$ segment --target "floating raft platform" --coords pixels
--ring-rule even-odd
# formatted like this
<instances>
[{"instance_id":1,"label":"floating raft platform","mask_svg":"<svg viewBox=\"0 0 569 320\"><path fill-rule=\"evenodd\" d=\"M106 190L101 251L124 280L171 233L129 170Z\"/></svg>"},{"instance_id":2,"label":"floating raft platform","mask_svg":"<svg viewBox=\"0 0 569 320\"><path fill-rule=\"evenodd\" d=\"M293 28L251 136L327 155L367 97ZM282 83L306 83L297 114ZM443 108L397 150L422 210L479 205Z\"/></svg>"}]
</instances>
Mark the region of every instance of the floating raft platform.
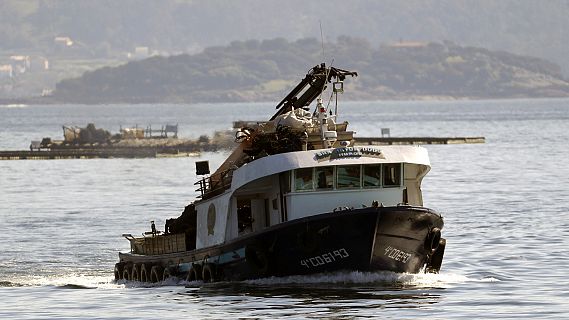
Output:
<instances>
[{"instance_id":1,"label":"floating raft platform","mask_svg":"<svg viewBox=\"0 0 569 320\"><path fill-rule=\"evenodd\" d=\"M354 137L354 145L421 145L444 144L470 144L485 143L485 137Z\"/></svg>"},{"instance_id":2,"label":"floating raft platform","mask_svg":"<svg viewBox=\"0 0 569 320\"><path fill-rule=\"evenodd\" d=\"M102 149L64 149L52 150L32 151L26 150L0 151L0 160L38 160L61 159L84 159L107 158L145 158L168 157L174 157L195 156L200 153L197 151L183 151L172 148L116 148Z\"/></svg>"},{"instance_id":3,"label":"floating raft platform","mask_svg":"<svg viewBox=\"0 0 569 320\"><path fill-rule=\"evenodd\" d=\"M61 159L83 159L106 158L145 158L168 157L176 157L197 156L201 150L217 150L221 147L214 144L205 144L198 147L189 147L181 145L164 147L140 147L90 148L66 148L47 150L36 150L32 151L26 150L0 151L0 160L38 160ZM355 145L429 145L438 144L466 144L485 143L485 137L353 137Z\"/></svg>"}]
</instances>

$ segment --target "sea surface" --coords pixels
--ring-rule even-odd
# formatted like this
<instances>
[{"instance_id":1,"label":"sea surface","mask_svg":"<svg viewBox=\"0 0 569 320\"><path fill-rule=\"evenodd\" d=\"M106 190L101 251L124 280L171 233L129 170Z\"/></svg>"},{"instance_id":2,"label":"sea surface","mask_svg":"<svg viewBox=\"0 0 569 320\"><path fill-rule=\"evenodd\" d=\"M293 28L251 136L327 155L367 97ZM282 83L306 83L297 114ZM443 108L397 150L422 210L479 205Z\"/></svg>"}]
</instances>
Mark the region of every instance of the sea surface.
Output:
<instances>
[{"instance_id":1,"label":"sea surface","mask_svg":"<svg viewBox=\"0 0 569 320\"><path fill-rule=\"evenodd\" d=\"M195 196L195 160L209 160L213 169L223 161L226 153L204 153L197 157L142 159L42 160L0 161L0 319L375 319L569 319L569 99L428 102L355 102L341 104L340 115L359 136L379 136L381 128L391 128L391 136L485 136L486 144L427 145L433 168L423 183L425 205L442 213L445 219L443 234L448 241L441 274L409 274L346 272L298 277L261 279L252 281L206 284L172 280L156 285L113 281L113 267L120 251L129 251L129 242L121 237L124 232L138 235L149 229L149 220L155 220L159 230L166 218L176 217ZM148 105L36 105L0 105L0 150L28 149L30 141L48 137L62 139L62 125L85 125L90 122L116 133L120 127L179 124L181 137L195 137L230 128L234 120L265 120L273 114L275 105L268 103L246 104Z\"/></svg>"}]
</instances>

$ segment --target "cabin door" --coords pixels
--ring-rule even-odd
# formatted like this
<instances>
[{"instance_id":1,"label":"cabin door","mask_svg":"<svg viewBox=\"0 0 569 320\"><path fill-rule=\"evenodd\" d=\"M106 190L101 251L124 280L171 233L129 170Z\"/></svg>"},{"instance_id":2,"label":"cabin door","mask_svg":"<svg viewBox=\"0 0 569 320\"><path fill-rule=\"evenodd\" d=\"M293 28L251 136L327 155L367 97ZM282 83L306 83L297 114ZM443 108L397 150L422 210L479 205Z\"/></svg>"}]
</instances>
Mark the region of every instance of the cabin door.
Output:
<instances>
[{"instance_id":1,"label":"cabin door","mask_svg":"<svg viewBox=\"0 0 569 320\"><path fill-rule=\"evenodd\" d=\"M268 219L267 218L269 214L268 209L268 199L252 199L251 202L252 213L253 221L252 226L253 224L253 231L257 231L262 229L266 227Z\"/></svg>"},{"instance_id":2,"label":"cabin door","mask_svg":"<svg viewBox=\"0 0 569 320\"><path fill-rule=\"evenodd\" d=\"M251 199L239 199L238 197L237 202L238 234L242 234L254 231L253 230L253 220L251 204Z\"/></svg>"},{"instance_id":3,"label":"cabin door","mask_svg":"<svg viewBox=\"0 0 569 320\"><path fill-rule=\"evenodd\" d=\"M241 234L260 230L268 226L270 214L269 207L269 199L247 198L237 198L238 233Z\"/></svg>"}]
</instances>

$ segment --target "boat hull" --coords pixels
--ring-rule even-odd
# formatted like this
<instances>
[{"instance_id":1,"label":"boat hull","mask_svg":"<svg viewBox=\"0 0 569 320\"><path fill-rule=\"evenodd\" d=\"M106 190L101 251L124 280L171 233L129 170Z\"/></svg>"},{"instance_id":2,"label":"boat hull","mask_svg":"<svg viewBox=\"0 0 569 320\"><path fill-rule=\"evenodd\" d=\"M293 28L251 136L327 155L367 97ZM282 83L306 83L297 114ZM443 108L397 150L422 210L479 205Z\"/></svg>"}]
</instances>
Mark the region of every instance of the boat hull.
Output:
<instances>
[{"instance_id":1,"label":"boat hull","mask_svg":"<svg viewBox=\"0 0 569 320\"><path fill-rule=\"evenodd\" d=\"M417 273L423 270L438 272L444 252L445 240L440 238L440 231L443 227L443 218L433 211L422 207L397 206L395 207L372 207L357 209L349 209L322 214L283 223L242 237L230 243L209 248L177 253L150 256L122 253L115 274L117 279L128 278L131 268L140 269L143 264L146 270L155 265L164 270L164 276L177 275L192 280L216 281L221 280L239 280L278 276L302 275L343 270L356 271L385 271ZM132 275L129 279L146 281L148 279L135 279Z\"/></svg>"}]
</instances>

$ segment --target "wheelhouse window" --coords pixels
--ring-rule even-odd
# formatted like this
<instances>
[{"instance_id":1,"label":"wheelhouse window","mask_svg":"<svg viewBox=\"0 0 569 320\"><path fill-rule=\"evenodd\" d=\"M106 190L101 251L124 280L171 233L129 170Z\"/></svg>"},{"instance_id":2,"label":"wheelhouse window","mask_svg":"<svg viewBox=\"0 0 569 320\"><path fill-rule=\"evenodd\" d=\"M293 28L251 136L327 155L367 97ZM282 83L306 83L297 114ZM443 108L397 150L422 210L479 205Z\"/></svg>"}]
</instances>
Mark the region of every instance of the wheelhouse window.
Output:
<instances>
[{"instance_id":1,"label":"wheelhouse window","mask_svg":"<svg viewBox=\"0 0 569 320\"><path fill-rule=\"evenodd\" d=\"M288 173L282 176L281 183L288 181L293 182L294 190L299 192L349 189L368 188L381 188L400 187L403 179L402 163L392 163L390 164L376 164L354 165L328 166L305 168L300 168L292 171L293 174ZM290 182L287 186L281 185L283 192L290 192ZM294 180L289 180L291 175Z\"/></svg>"},{"instance_id":2,"label":"wheelhouse window","mask_svg":"<svg viewBox=\"0 0 569 320\"><path fill-rule=\"evenodd\" d=\"M400 186L401 184L401 164L397 163L395 164L384 164L383 167L383 186L386 187L393 187Z\"/></svg>"},{"instance_id":3,"label":"wheelhouse window","mask_svg":"<svg viewBox=\"0 0 569 320\"><path fill-rule=\"evenodd\" d=\"M358 188L361 186L360 179L360 165L347 165L345 166L338 166L337 169L337 185L336 185L338 189L347 188Z\"/></svg>"},{"instance_id":4,"label":"wheelhouse window","mask_svg":"<svg viewBox=\"0 0 569 320\"><path fill-rule=\"evenodd\" d=\"M379 187L381 184L381 166L382 165L379 164L375 165L364 165L363 168L364 168L363 175L363 186L366 187Z\"/></svg>"},{"instance_id":5,"label":"wheelhouse window","mask_svg":"<svg viewBox=\"0 0 569 320\"><path fill-rule=\"evenodd\" d=\"M334 185L334 169L331 165L326 167L319 167L315 168L316 174L315 173L316 181L316 188L319 189L332 189Z\"/></svg>"},{"instance_id":6,"label":"wheelhouse window","mask_svg":"<svg viewBox=\"0 0 569 320\"><path fill-rule=\"evenodd\" d=\"M296 169L295 172L295 190L300 191L313 190L314 188L313 173L313 168L302 168L300 169Z\"/></svg>"}]
</instances>

